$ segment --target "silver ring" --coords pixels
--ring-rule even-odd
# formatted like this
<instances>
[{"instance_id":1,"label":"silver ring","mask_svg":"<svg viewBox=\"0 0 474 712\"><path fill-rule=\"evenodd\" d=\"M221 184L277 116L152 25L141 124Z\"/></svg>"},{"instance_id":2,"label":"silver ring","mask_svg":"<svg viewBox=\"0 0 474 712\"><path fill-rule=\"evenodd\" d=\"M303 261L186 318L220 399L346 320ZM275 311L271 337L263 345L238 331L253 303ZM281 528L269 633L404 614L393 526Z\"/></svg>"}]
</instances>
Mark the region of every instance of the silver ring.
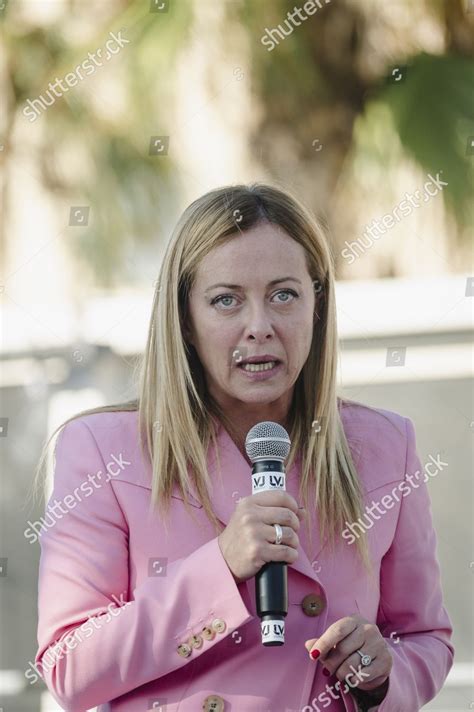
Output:
<instances>
[{"instance_id":1,"label":"silver ring","mask_svg":"<svg viewBox=\"0 0 474 712\"><path fill-rule=\"evenodd\" d=\"M357 650L357 653L360 655L361 659L361 665L365 667L366 666L370 665L372 661L372 657L368 654L364 654L361 650Z\"/></svg>"},{"instance_id":2,"label":"silver ring","mask_svg":"<svg viewBox=\"0 0 474 712\"><path fill-rule=\"evenodd\" d=\"M274 524L276 534L276 538L274 543L278 545L281 543L283 536L283 532L282 527L278 524Z\"/></svg>"}]
</instances>

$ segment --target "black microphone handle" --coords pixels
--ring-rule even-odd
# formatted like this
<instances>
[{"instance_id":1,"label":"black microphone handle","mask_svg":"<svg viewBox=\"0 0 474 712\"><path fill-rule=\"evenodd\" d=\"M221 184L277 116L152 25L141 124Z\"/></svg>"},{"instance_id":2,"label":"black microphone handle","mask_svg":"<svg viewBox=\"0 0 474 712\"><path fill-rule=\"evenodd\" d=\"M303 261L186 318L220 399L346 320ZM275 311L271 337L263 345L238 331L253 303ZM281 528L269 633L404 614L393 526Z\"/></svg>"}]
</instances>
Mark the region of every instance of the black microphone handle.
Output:
<instances>
[{"instance_id":1,"label":"black microphone handle","mask_svg":"<svg viewBox=\"0 0 474 712\"><path fill-rule=\"evenodd\" d=\"M256 610L261 622L262 644L266 646L284 645L285 619L288 609L287 562L268 562L256 573L255 580ZM286 490L285 483L285 470L282 460L268 459L255 462L252 469L252 494L263 491L278 489Z\"/></svg>"}]
</instances>

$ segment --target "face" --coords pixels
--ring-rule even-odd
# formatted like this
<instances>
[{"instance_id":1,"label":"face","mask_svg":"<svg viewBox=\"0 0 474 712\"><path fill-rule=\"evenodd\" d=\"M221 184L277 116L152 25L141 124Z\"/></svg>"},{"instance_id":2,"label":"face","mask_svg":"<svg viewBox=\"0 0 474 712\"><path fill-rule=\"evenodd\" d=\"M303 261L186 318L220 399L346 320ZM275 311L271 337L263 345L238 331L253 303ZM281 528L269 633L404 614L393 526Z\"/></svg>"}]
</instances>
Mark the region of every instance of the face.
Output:
<instances>
[{"instance_id":1,"label":"face","mask_svg":"<svg viewBox=\"0 0 474 712\"><path fill-rule=\"evenodd\" d=\"M263 223L231 239L227 243L212 250L200 263L194 285L190 292L186 338L195 348L204 370L207 388L229 417L235 419L284 421L290 405L295 382L308 356L313 335L315 300L314 286L306 265L304 248L277 226ZM251 356L274 356L279 362L273 370L257 373L248 373L238 364Z\"/></svg>"}]
</instances>

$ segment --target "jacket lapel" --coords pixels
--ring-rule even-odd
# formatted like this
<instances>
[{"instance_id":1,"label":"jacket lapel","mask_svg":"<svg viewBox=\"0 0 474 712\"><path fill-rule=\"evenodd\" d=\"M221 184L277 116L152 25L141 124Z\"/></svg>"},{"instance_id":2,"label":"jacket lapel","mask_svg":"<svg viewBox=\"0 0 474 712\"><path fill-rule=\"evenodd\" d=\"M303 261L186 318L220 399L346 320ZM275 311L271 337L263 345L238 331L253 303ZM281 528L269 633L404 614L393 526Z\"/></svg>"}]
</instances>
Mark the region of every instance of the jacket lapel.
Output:
<instances>
[{"instance_id":1,"label":"jacket lapel","mask_svg":"<svg viewBox=\"0 0 474 712\"><path fill-rule=\"evenodd\" d=\"M210 496L215 514L226 527L240 498L248 496L252 494L251 475L251 465L243 456L223 426L218 422L217 441L222 472L219 469L214 448L211 443L209 448L208 459L208 470L212 484L212 490ZM319 580L302 544L304 527L302 525L299 532L300 543L298 559L289 566L315 581ZM298 490L301 460L299 455L286 475L286 490L299 502L299 496ZM317 526L313 533L313 544L315 552L313 563L322 549Z\"/></svg>"},{"instance_id":2,"label":"jacket lapel","mask_svg":"<svg viewBox=\"0 0 474 712\"><path fill-rule=\"evenodd\" d=\"M251 465L243 456L221 423L216 420L217 432L217 444L222 472L218 466L215 449L211 441L208 451L207 464L211 484L210 497L215 514L222 523L227 526L239 500L251 494ZM298 533L300 543L298 559L290 565L293 569L321 584L321 581L317 574L320 569L318 565L318 558L326 543L322 544L320 539L317 512L311 512L312 538L315 555L308 556L309 545L306 541L306 524L302 525ZM286 490L299 502L299 486L301 466L301 458L299 454L290 469L286 474ZM363 439L350 432L347 421L346 414L342 412L342 421L356 467L360 459ZM192 482L189 493L190 501L200 508L199 496ZM175 484L173 496L184 499Z\"/></svg>"}]
</instances>

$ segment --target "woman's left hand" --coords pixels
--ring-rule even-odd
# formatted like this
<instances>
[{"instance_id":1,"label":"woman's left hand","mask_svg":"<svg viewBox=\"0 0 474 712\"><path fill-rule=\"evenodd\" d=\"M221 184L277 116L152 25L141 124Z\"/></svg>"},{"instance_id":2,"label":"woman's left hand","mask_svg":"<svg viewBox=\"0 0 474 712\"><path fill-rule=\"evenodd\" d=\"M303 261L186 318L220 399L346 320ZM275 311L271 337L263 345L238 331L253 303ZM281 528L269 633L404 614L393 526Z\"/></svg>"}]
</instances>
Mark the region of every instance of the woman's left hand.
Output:
<instances>
[{"instance_id":1,"label":"woman's left hand","mask_svg":"<svg viewBox=\"0 0 474 712\"><path fill-rule=\"evenodd\" d=\"M377 625L370 623L359 615L353 615L341 619L330 625L320 638L310 639L305 642L305 646L309 652L317 649L320 653L316 660L322 663L329 673L334 674L342 682L348 674L350 684L359 689L370 693L381 687L388 678L393 664L393 659L388 645ZM367 666L361 666L361 657L356 650L360 650L363 654L371 656L372 662ZM356 670L360 672L360 678L355 674Z\"/></svg>"}]
</instances>

